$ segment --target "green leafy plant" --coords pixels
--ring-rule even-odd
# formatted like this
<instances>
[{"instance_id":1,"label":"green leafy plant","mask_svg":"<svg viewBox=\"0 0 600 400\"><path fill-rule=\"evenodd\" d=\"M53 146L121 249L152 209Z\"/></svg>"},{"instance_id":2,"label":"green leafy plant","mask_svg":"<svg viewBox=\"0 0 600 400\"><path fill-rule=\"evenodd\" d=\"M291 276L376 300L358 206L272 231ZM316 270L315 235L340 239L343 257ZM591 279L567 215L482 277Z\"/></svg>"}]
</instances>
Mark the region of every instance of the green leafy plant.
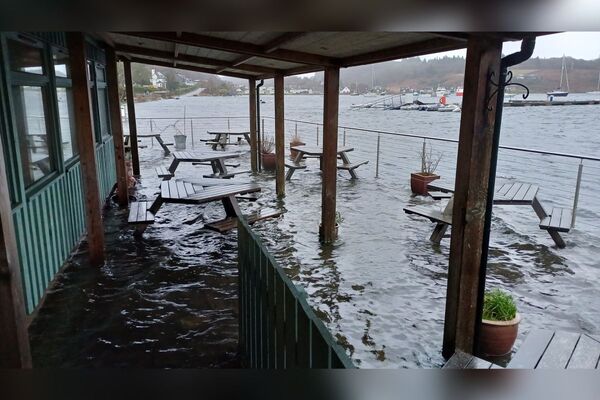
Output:
<instances>
[{"instance_id":1,"label":"green leafy plant","mask_svg":"<svg viewBox=\"0 0 600 400\"><path fill-rule=\"evenodd\" d=\"M516 317L517 309L516 305L512 296L498 289L494 289L490 291L486 291L484 297L483 316L482 314L483 319L495 321L510 321Z\"/></svg>"}]
</instances>

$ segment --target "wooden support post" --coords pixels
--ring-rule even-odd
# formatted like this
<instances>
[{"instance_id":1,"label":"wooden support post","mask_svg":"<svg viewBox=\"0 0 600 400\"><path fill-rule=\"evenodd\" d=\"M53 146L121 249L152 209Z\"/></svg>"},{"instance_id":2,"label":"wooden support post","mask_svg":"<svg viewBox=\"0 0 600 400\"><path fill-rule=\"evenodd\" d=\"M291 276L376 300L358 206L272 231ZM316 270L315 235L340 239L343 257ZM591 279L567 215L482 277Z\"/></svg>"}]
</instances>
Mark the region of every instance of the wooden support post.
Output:
<instances>
[{"instance_id":1,"label":"wooden support post","mask_svg":"<svg viewBox=\"0 0 600 400\"><path fill-rule=\"evenodd\" d=\"M284 159L285 145L285 133L284 110L284 75L276 75L274 79L275 93L275 141L276 163L276 192L278 197L281 197L285 195L285 163Z\"/></svg>"},{"instance_id":2,"label":"wooden support post","mask_svg":"<svg viewBox=\"0 0 600 400\"><path fill-rule=\"evenodd\" d=\"M83 34L79 32L72 32L67 34L67 38L71 68L75 124L83 184L87 234L89 256L91 265L101 265L104 261L104 232L102 218L101 197L99 191L97 176L96 156L95 151L96 147L93 123L92 103L90 97L87 75L87 66L85 50L85 39Z\"/></svg>"},{"instance_id":3,"label":"wooden support post","mask_svg":"<svg viewBox=\"0 0 600 400\"><path fill-rule=\"evenodd\" d=\"M133 174L136 176L140 175L139 157L138 148L137 130L135 109L133 87L131 71L131 64L129 60L123 60L126 91L128 115L130 140L130 149L131 153Z\"/></svg>"},{"instance_id":4,"label":"wooden support post","mask_svg":"<svg viewBox=\"0 0 600 400\"><path fill-rule=\"evenodd\" d=\"M128 204L128 188L123 135L122 122L118 89L117 59L114 48L108 47L106 50L107 66L106 64L107 80L107 87L109 102L110 119L114 144L117 182L117 194L118 202L121 207L126 207Z\"/></svg>"},{"instance_id":5,"label":"wooden support post","mask_svg":"<svg viewBox=\"0 0 600 400\"><path fill-rule=\"evenodd\" d=\"M338 126L339 92L339 68L335 67L329 67L325 69L324 82L324 102L323 137L322 176L322 241L329 244L335 240L336 198L337 158Z\"/></svg>"},{"instance_id":6,"label":"wooden support post","mask_svg":"<svg viewBox=\"0 0 600 400\"><path fill-rule=\"evenodd\" d=\"M464 82L465 93L461 117L453 211L451 242L444 332L443 355L448 358L458 349L471 354L476 354L485 284L486 260L482 260L482 254L488 245L485 230L486 209L491 168L491 161L494 150L493 136L496 119L496 104L495 97L489 98L496 88L491 81L497 82L500 71L502 40L479 35L470 37L468 43Z\"/></svg>"},{"instance_id":7,"label":"wooden support post","mask_svg":"<svg viewBox=\"0 0 600 400\"><path fill-rule=\"evenodd\" d=\"M0 190L0 368L31 368L31 360L28 333L25 321L25 302L21 278L21 272L10 199L8 189ZM8 188L7 170L2 142L0 140L0 187Z\"/></svg>"},{"instance_id":8,"label":"wooden support post","mask_svg":"<svg viewBox=\"0 0 600 400\"><path fill-rule=\"evenodd\" d=\"M251 169L253 173L258 171L258 154L257 126L257 107L256 86L255 79L252 78L248 80L249 88L249 113L250 135L250 153Z\"/></svg>"}]
</instances>

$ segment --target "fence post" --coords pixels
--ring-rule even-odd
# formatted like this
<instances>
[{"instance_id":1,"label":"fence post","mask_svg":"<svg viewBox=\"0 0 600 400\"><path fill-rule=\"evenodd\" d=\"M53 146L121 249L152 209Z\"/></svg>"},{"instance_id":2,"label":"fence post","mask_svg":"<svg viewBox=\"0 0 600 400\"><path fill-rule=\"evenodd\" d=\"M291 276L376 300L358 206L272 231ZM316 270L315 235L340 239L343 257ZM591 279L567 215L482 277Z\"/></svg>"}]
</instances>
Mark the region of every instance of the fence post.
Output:
<instances>
[{"instance_id":1,"label":"fence post","mask_svg":"<svg viewBox=\"0 0 600 400\"><path fill-rule=\"evenodd\" d=\"M193 123L193 119L190 120L191 130L191 140L192 148L194 148L194 138Z\"/></svg>"},{"instance_id":2,"label":"fence post","mask_svg":"<svg viewBox=\"0 0 600 400\"><path fill-rule=\"evenodd\" d=\"M298 134L297 128L298 126L296 122L295 125L295 134L296 138Z\"/></svg>"},{"instance_id":3,"label":"fence post","mask_svg":"<svg viewBox=\"0 0 600 400\"><path fill-rule=\"evenodd\" d=\"M150 132L153 132L153 126L152 121L153 123L152 119L149 120L150 126Z\"/></svg>"},{"instance_id":4,"label":"fence post","mask_svg":"<svg viewBox=\"0 0 600 400\"><path fill-rule=\"evenodd\" d=\"M422 172L425 171L426 166L425 163L426 145L426 140L424 137L423 142L421 157L421 170Z\"/></svg>"},{"instance_id":5,"label":"fence post","mask_svg":"<svg viewBox=\"0 0 600 400\"><path fill-rule=\"evenodd\" d=\"M380 134L378 134L377 141L377 145L376 164L376 173L375 177L378 178L379 176L379 169L380 151Z\"/></svg>"},{"instance_id":6,"label":"fence post","mask_svg":"<svg viewBox=\"0 0 600 400\"><path fill-rule=\"evenodd\" d=\"M345 147L346 143L346 129L344 129L343 134L343 144Z\"/></svg>"},{"instance_id":7,"label":"fence post","mask_svg":"<svg viewBox=\"0 0 600 400\"><path fill-rule=\"evenodd\" d=\"M228 116L227 121L228 132L230 132L230 119Z\"/></svg>"},{"instance_id":8,"label":"fence post","mask_svg":"<svg viewBox=\"0 0 600 400\"><path fill-rule=\"evenodd\" d=\"M319 144L319 128L317 125L316 136L316 141L318 147Z\"/></svg>"},{"instance_id":9,"label":"fence post","mask_svg":"<svg viewBox=\"0 0 600 400\"><path fill-rule=\"evenodd\" d=\"M573 228L575 224L576 218L576 212L578 204L580 190L583 168L583 159L580 159L580 163L578 167L578 172L575 191L573 206L572 215L571 228Z\"/></svg>"}]
</instances>

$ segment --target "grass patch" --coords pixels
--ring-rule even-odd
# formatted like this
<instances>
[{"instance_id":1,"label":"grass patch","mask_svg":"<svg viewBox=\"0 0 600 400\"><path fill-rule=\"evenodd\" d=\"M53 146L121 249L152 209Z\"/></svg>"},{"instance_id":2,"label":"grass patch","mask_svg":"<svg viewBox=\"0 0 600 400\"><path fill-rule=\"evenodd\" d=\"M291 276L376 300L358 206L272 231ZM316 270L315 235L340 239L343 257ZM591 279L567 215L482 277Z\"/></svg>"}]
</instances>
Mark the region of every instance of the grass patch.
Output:
<instances>
[{"instance_id":1,"label":"grass patch","mask_svg":"<svg viewBox=\"0 0 600 400\"><path fill-rule=\"evenodd\" d=\"M484 298L483 315L482 314L483 319L495 321L508 321L515 318L517 310L513 297L509 294L497 289L485 292Z\"/></svg>"}]
</instances>

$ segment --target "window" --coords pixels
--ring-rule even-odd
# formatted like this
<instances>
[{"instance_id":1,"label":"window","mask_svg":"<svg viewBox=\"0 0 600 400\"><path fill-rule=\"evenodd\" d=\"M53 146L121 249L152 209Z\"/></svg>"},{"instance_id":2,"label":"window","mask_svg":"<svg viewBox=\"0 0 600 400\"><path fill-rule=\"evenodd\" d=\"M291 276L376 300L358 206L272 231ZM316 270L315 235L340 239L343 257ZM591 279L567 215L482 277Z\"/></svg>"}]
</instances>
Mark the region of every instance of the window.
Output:
<instances>
[{"instance_id":1,"label":"window","mask_svg":"<svg viewBox=\"0 0 600 400\"><path fill-rule=\"evenodd\" d=\"M68 54L63 49L53 49L53 60L56 83L56 94L58 109L58 114L63 161L67 161L78 154L75 130L73 116L73 105L70 75L70 66Z\"/></svg>"},{"instance_id":2,"label":"window","mask_svg":"<svg viewBox=\"0 0 600 400\"><path fill-rule=\"evenodd\" d=\"M108 113L108 106L107 91L106 87L99 86L98 89L98 115L100 126L100 133L101 137L106 137L104 136L110 135L110 129Z\"/></svg>"},{"instance_id":3,"label":"window","mask_svg":"<svg viewBox=\"0 0 600 400\"><path fill-rule=\"evenodd\" d=\"M42 75L44 74L43 61L43 48L40 48L35 41L31 40L32 46L21 41L15 40L8 40L7 44L10 55L10 67L12 71Z\"/></svg>"},{"instance_id":4,"label":"window","mask_svg":"<svg viewBox=\"0 0 600 400\"><path fill-rule=\"evenodd\" d=\"M47 130L48 122L46 117L47 109L47 100L42 87L38 86L13 86L13 97L15 101L15 113L19 138L21 161L25 184L26 188L37 181L55 170L54 164L51 151L51 140Z\"/></svg>"}]
</instances>

